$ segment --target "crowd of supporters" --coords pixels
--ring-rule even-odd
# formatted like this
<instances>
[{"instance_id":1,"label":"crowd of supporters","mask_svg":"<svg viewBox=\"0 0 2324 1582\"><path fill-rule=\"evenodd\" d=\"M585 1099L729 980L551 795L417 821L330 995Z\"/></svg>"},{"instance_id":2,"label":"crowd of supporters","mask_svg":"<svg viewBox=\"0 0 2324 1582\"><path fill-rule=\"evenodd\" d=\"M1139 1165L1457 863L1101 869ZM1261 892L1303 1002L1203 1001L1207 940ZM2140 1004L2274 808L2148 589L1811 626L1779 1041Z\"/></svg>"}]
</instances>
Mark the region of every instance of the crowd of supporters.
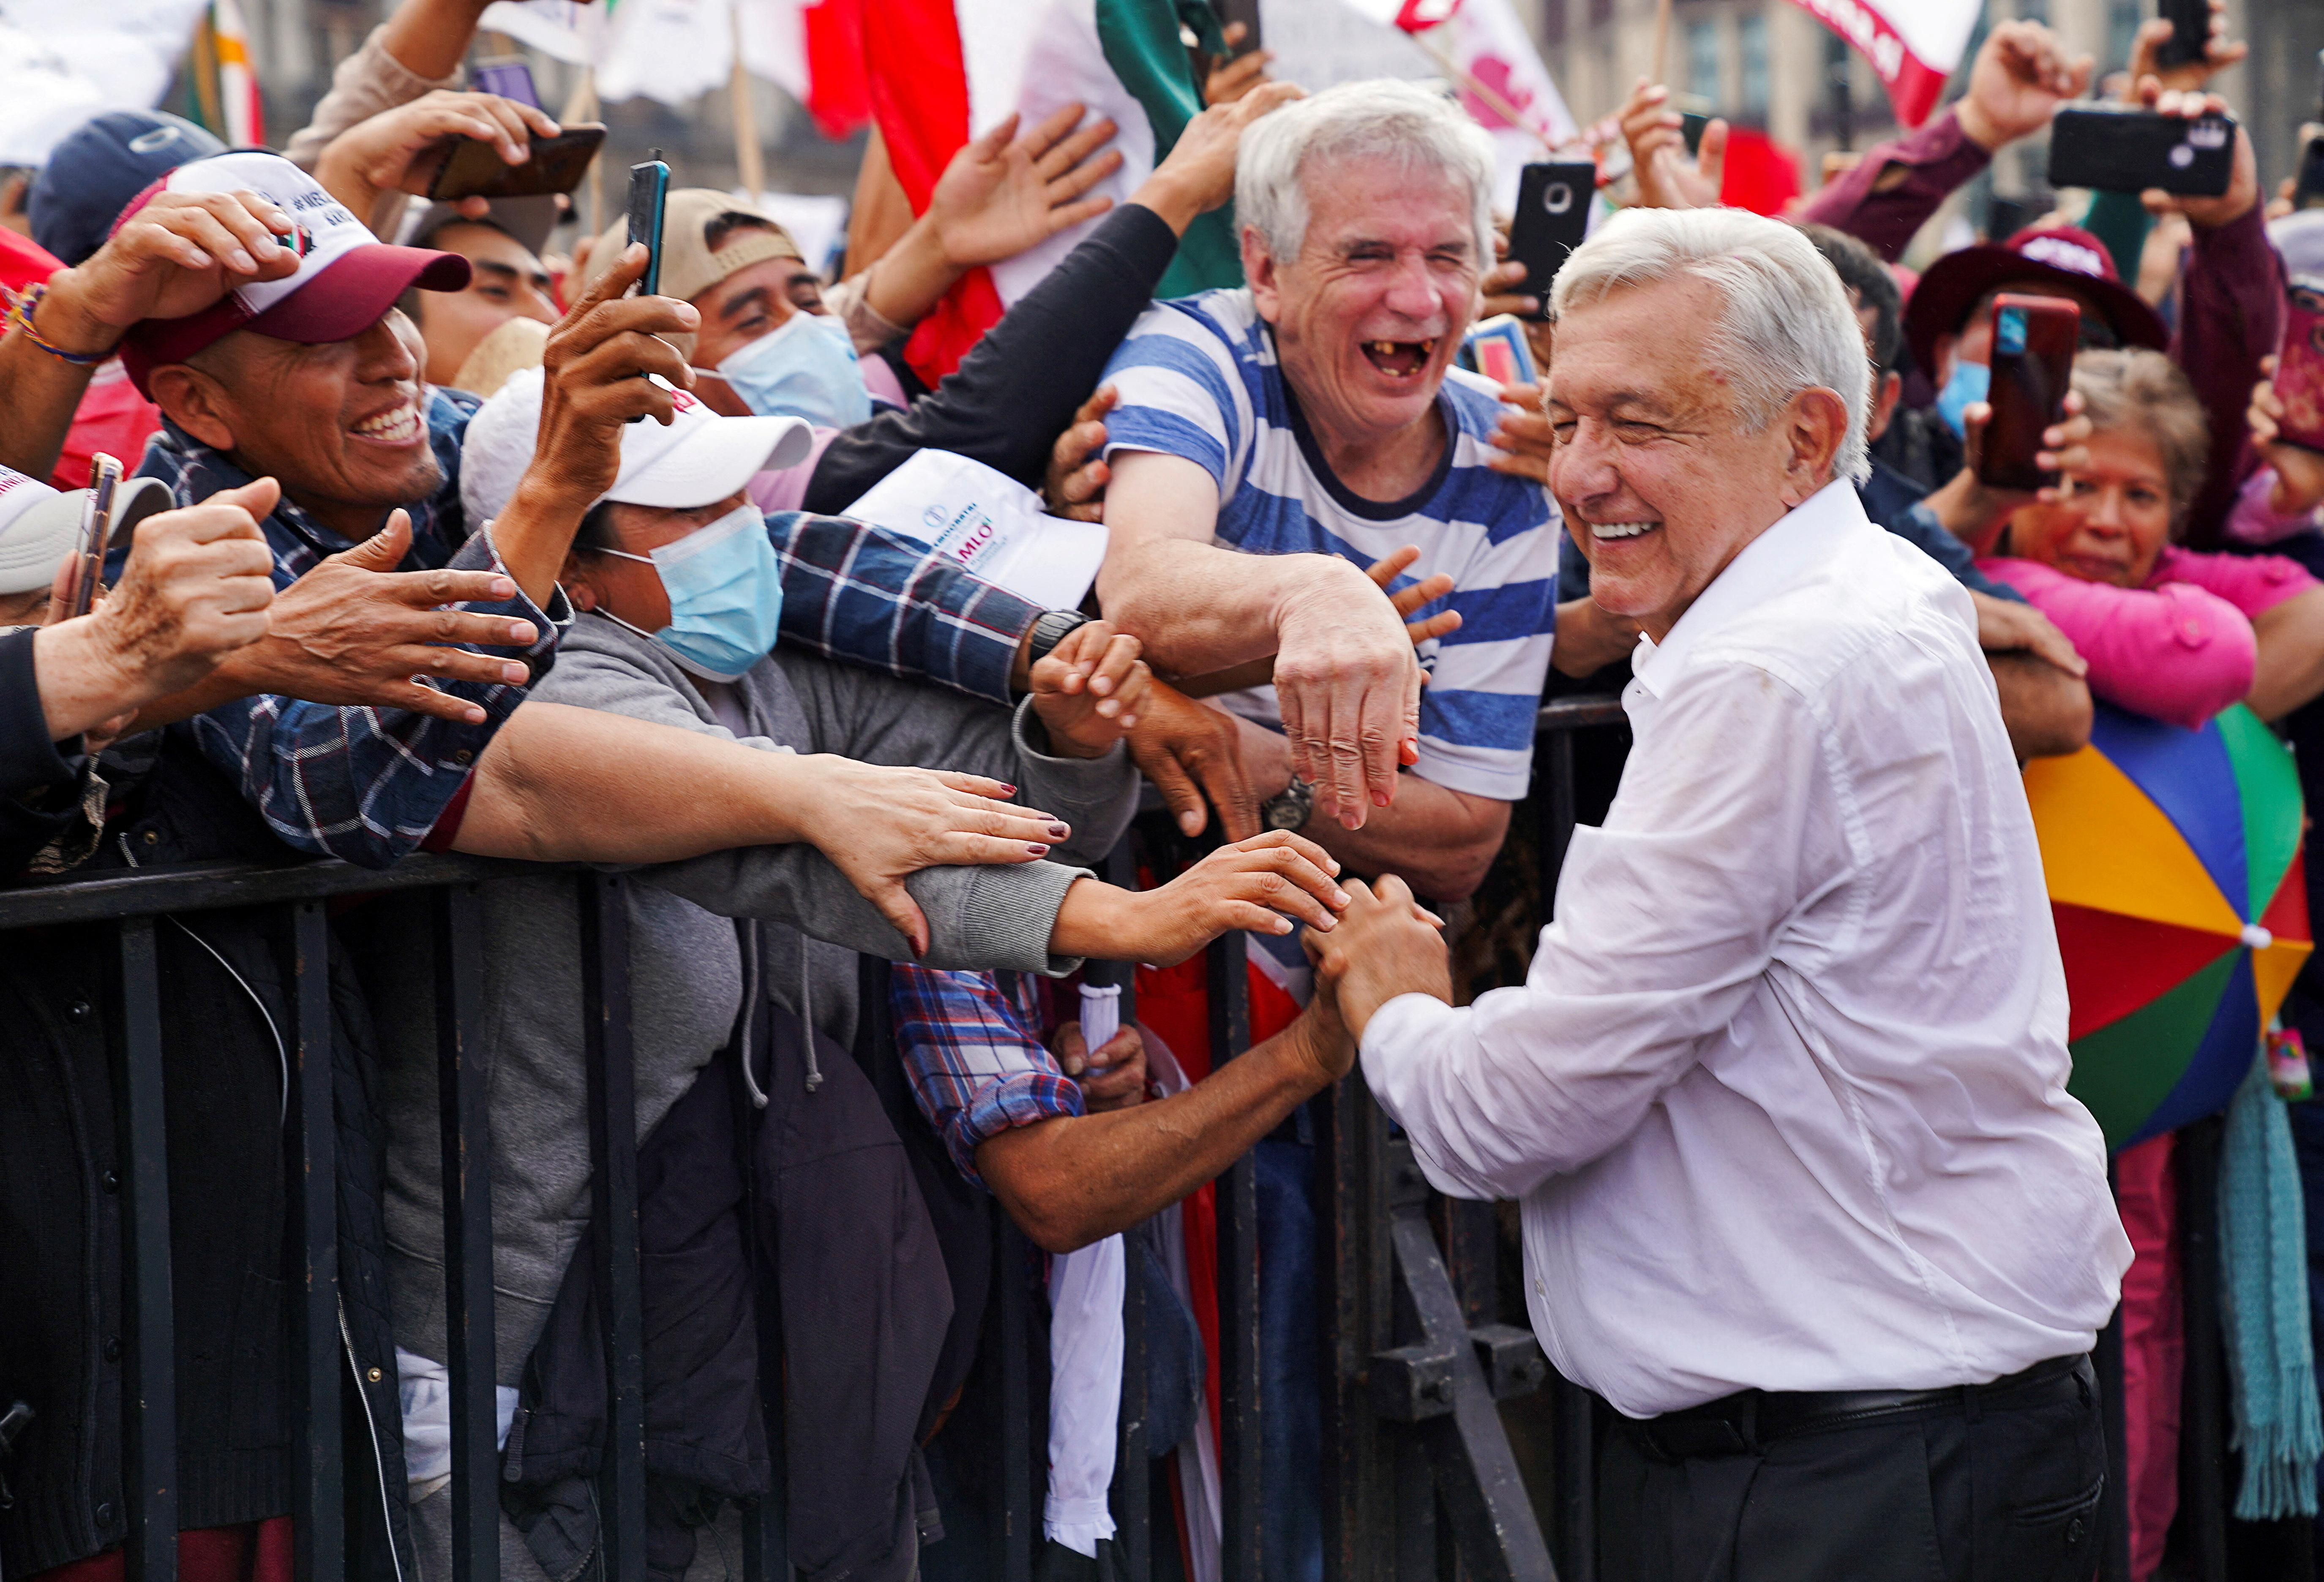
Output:
<instances>
[{"instance_id":1,"label":"crowd of supporters","mask_svg":"<svg viewBox=\"0 0 2324 1582\"><path fill-rule=\"evenodd\" d=\"M466 89L467 0L412 0L342 64L313 121L279 152L231 149L163 113L110 113L65 138L0 234L0 870L20 886L207 860L387 866L419 851L625 871L636 1011L637 1126L648 1154L651 1565L657 1576L725 1575L735 1504L767 1492L770 1436L787 1436L794 1562L816 1577L981 1574L943 1521L989 1475L983 1423L960 1401L991 1302L988 1193L1040 1250L1058 1337L1141 1281L1179 1398L1163 1404L1191 1544L1217 1509L1198 1447L1213 1294L1188 1283L1208 1206L1150 1228L1233 1162L1255 1159L1269 1576L1321 1568L1319 1331L1310 1307L1326 1233L1310 1099L1349 1072L1355 1050L1308 963L1347 898L1341 876L1395 873L1459 927L1527 795L1536 712L1546 686L1618 691L1640 630L1592 601L1546 483L1562 415L1541 385L1498 386L1458 364L1464 328L1492 313L1526 317L1545 376L1554 330L1491 211L1491 152L1435 88L1393 81L1310 95L1245 64L1126 203L1086 196L1117 164L1113 126L1075 109L971 142L937 182L927 211L860 240L837 280L752 201L674 185L658 291L618 225L577 238L554 198L431 203L420 196L452 141L479 140L514 164L557 123L535 106ZM2246 137L2224 197L2103 194L1917 275L1896 261L1949 197L2091 87L2091 69L2034 21L1991 31L1955 104L1873 152L1794 214L1857 308L1871 373L1871 520L1926 551L1973 602L2002 717L2021 760L2075 753L2096 705L2192 728L2245 704L2299 752L2323 793L2324 456L2286 441L2272 382L2288 290L2324 287L2324 216L2271 218ZM255 916L209 911L161 928L185 1569L191 1577L289 1576L289 1375L281 943ZM77 1582L118 1572L123 1302L102 970L88 934L71 926L14 932L0 952L0 1409L23 1400L30 1425L0 1454L0 1568ZM576 1255L590 1229L581 919L562 869L511 871L484 890L497 1357L510 1575L570 1577L589 1560L597 1520L583 1471L603 1438ZM448 1576L450 1443L429 943L365 902L335 918L345 1341L360 1437L347 1470L355 1568L368 1577ZM940 451L1039 490L1056 514L1103 523L1102 565L1078 608L1049 609L844 510L920 453ZM2043 437L2052 483L2013 493L1980 481L1995 299L2063 297L2080 309L2065 418ZM907 336L967 272L1074 231L1079 240L931 389L900 354ZM1691 155L1662 88L1643 82L1623 113L1630 202L1715 204L1719 136ZM1054 1404L1046 1523L1050 1577L1097 1576L1111 1527L1091 1447ZM2170 1526L2176 1334L2149 1329L2131 1476L2140 1576ZM1173 972L1211 941L1245 930L1251 960L1251 1051L1213 1070L1200 973ZM1188 225L1231 201L1247 284L1157 300ZM2224 107L2205 90L2240 52L2216 38L2209 58L2159 69L2146 32L2119 96L2172 115ZM129 465L104 593L70 614L93 455ZM1141 963L1138 1021L1086 1036L1074 977L1116 983L1097 963ZM2142 1259L2164 1260L2174 1232L2164 1194L2125 1191ZM1145 804L1160 812L1128 886L1097 871ZM781 1386L762 1376L756 1305L780 1293ZM1056 1400L1105 1398L1113 1373L1060 1366ZM2125 1153L2125 1182L2167 1168L2168 1136ZM1680 442L1642 418L1624 443Z\"/></svg>"}]
</instances>

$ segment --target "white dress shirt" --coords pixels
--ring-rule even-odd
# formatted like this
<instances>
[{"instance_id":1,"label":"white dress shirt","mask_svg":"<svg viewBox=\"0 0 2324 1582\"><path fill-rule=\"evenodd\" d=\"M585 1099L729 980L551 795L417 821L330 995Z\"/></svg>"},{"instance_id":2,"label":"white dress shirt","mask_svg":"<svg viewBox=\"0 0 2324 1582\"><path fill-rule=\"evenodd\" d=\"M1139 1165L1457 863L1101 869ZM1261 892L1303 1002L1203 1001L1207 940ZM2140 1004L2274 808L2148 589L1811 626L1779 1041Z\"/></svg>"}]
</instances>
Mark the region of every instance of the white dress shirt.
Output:
<instances>
[{"instance_id":1,"label":"white dress shirt","mask_svg":"<svg viewBox=\"0 0 2324 1582\"><path fill-rule=\"evenodd\" d=\"M1624 703L1636 739L1604 827L1576 829L1528 980L1457 1010L1422 994L1397 997L1369 1022L1360 1053L1370 1090L1408 1132L1429 1180L1452 1195L1521 1199L1529 1307L1537 1334L1557 1368L1635 1418L1685 1408L1738 1390L1916 1389L1985 1382L2091 1346L2115 1303L2130 1250L2109 1195L2101 1130L2068 1093L2067 997L2034 831L1966 592L1919 549L1871 524L1842 481L1821 491L1743 549L1657 645L1642 639Z\"/></svg>"}]
</instances>

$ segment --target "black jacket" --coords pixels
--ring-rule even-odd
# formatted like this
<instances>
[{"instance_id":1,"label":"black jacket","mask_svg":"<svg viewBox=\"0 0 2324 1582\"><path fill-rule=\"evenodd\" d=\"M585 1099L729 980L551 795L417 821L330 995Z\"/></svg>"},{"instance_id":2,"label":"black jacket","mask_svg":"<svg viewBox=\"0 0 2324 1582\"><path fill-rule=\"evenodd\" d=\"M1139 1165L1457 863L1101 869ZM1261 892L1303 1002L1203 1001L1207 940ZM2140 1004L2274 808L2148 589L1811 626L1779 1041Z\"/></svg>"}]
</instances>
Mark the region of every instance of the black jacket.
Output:
<instances>
[{"instance_id":1,"label":"black jacket","mask_svg":"<svg viewBox=\"0 0 2324 1582\"><path fill-rule=\"evenodd\" d=\"M818 1033L812 1060L797 1017L770 1004L757 1019L755 1070L766 1071L769 1108L750 1117L747 1164L738 1148L733 1053L708 1065L639 1149L640 1218L646 1392L649 1568L658 1579L679 1577L693 1555L693 1528L709 1520L722 1501L765 1493L781 1468L789 1559L808 1582L902 1582L916 1573L918 1547L935 1515L917 1450L953 1311L945 1263L904 1147L870 1081L844 1048ZM587 1568L598 1542L596 1509L587 1480L602 1469L606 1384L590 1265L594 1230L580 1242L527 1368L503 1457L503 1507L552 1582L569 1582ZM761 1345L781 1353L781 1433L770 1448L761 1411Z\"/></svg>"},{"instance_id":2,"label":"black jacket","mask_svg":"<svg viewBox=\"0 0 2324 1582\"><path fill-rule=\"evenodd\" d=\"M126 1534L122 1487L123 1240L104 977L114 926L101 924L16 931L0 950L0 1406L22 1398L36 1412L4 1467L14 1501L0 1512L0 1568L21 1577L116 1546ZM290 1363L283 1045L290 1022L288 939L267 910L195 912L158 924L175 1311L180 1525L190 1530L288 1513ZM367 1013L343 957L334 950L334 1081L339 1129L342 1311L351 1345L343 1408L351 1430L346 1485L353 1576L374 1582L413 1577L401 1531L402 1470L399 1407L384 1290L378 1139L369 1104L373 1048ZM106 759L120 802L94 858L73 876L202 860L280 860L288 857L195 747L189 730L180 726Z\"/></svg>"}]
</instances>

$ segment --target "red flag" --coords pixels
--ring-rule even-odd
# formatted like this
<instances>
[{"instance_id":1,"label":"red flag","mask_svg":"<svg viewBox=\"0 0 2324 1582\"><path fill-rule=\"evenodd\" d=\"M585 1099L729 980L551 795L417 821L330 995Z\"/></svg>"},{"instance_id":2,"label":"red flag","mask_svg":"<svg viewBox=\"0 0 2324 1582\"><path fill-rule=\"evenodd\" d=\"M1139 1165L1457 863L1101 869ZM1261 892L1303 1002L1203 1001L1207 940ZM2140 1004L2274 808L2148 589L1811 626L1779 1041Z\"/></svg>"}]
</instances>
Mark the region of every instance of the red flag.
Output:
<instances>
[{"instance_id":1,"label":"red flag","mask_svg":"<svg viewBox=\"0 0 2324 1582\"><path fill-rule=\"evenodd\" d=\"M1951 73L1959 64L1983 7L1983 0L1794 0L1840 35L1871 63L1886 86L1898 122L1915 128L1927 119Z\"/></svg>"}]
</instances>

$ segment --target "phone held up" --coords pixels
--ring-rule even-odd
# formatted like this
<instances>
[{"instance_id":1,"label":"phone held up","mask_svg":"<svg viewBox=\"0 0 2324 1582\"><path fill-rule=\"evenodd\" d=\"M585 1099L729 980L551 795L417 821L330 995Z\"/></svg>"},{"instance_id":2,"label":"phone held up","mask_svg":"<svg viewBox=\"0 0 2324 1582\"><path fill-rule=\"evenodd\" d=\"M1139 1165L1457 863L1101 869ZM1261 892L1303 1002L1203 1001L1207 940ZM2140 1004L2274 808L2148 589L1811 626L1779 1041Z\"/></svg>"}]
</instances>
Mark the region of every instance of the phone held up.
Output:
<instances>
[{"instance_id":1,"label":"phone held up","mask_svg":"<svg viewBox=\"0 0 2324 1582\"><path fill-rule=\"evenodd\" d=\"M529 157L523 164L505 165L491 143L466 136L456 140L428 189L430 201L447 202L468 198L509 198L569 193L581 183L607 135L603 124L577 124L564 127L555 135L532 139Z\"/></svg>"},{"instance_id":2,"label":"phone held up","mask_svg":"<svg viewBox=\"0 0 2324 1582\"><path fill-rule=\"evenodd\" d=\"M2160 67L2170 68L2200 62L2206 58L2210 25L2209 0L2157 0L2157 18L2172 23L2172 33L2157 47L2155 60Z\"/></svg>"},{"instance_id":3,"label":"phone held up","mask_svg":"<svg viewBox=\"0 0 2324 1582\"><path fill-rule=\"evenodd\" d=\"M1549 290L1565 259L1585 237L1596 187L1597 166L1590 161L1532 163L1523 168L1515 214L1510 226L1508 257L1527 268L1522 293L1536 297L1543 306L1536 318L1546 317Z\"/></svg>"},{"instance_id":4,"label":"phone held up","mask_svg":"<svg viewBox=\"0 0 2324 1582\"><path fill-rule=\"evenodd\" d=\"M1995 299L1989 400L1991 414L1984 434L1978 477L1994 488L2032 492L2052 481L2035 462L2044 430L2062 421L2079 336L2079 308L2065 299L2003 293Z\"/></svg>"},{"instance_id":5,"label":"phone held up","mask_svg":"<svg viewBox=\"0 0 2324 1582\"><path fill-rule=\"evenodd\" d=\"M2278 433L2283 441L2324 454L2324 280L2295 279L2290 286L2273 388L2284 409Z\"/></svg>"},{"instance_id":6,"label":"phone held up","mask_svg":"<svg viewBox=\"0 0 2324 1582\"><path fill-rule=\"evenodd\" d=\"M2052 119L2047 175L2052 189L2082 188L2128 193L2157 189L2180 196L2218 197L2227 193L2232 177L2236 122L2230 116L2211 114L2192 120L2144 110L2076 106L2061 108Z\"/></svg>"},{"instance_id":7,"label":"phone held up","mask_svg":"<svg viewBox=\"0 0 2324 1582\"><path fill-rule=\"evenodd\" d=\"M124 475L123 463L112 455L99 451L92 457L89 489L84 506L80 532L65 612L66 617L78 617L90 612L103 575L104 558L110 540L116 499Z\"/></svg>"},{"instance_id":8,"label":"phone held up","mask_svg":"<svg viewBox=\"0 0 2324 1582\"><path fill-rule=\"evenodd\" d=\"M652 149L647 161L631 167L626 209L628 244L644 243L648 249L647 267L635 288L636 296L659 295L659 276L663 241L665 210L670 171L659 149ZM632 422L641 421L642 415L630 418Z\"/></svg>"}]
</instances>

